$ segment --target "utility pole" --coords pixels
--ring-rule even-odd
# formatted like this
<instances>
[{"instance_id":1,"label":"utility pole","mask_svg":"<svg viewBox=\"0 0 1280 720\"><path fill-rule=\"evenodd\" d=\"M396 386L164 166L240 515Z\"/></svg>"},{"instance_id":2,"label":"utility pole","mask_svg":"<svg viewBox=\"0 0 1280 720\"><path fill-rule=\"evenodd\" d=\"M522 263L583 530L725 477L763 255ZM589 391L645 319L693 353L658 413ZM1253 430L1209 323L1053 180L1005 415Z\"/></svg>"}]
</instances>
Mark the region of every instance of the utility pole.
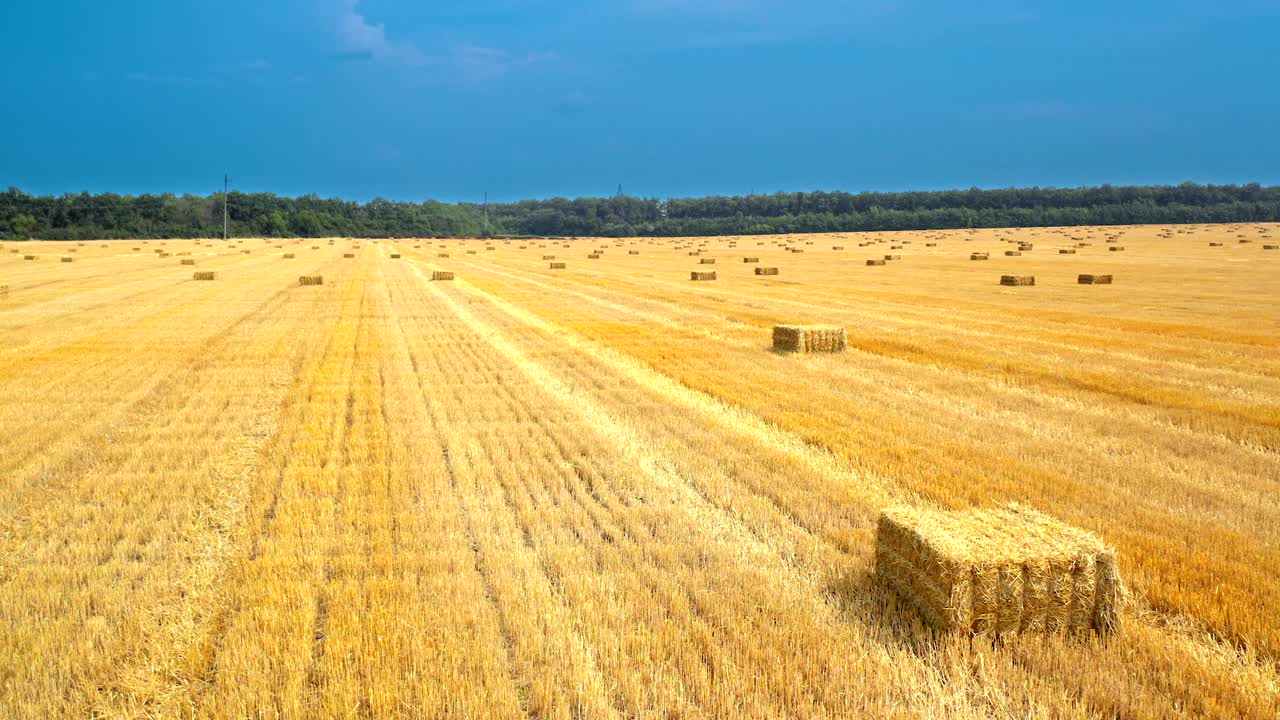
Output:
<instances>
[{"instance_id":1,"label":"utility pole","mask_svg":"<svg viewBox=\"0 0 1280 720\"><path fill-rule=\"evenodd\" d=\"M487 191L485 191L484 194L483 210L484 216L484 231L486 235L490 234L489 219L488 214Z\"/></svg>"},{"instance_id":2,"label":"utility pole","mask_svg":"<svg viewBox=\"0 0 1280 720\"><path fill-rule=\"evenodd\" d=\"M224 241L228 239L228 192L229 180L228 176L224 173L224 190L223 194L224 198L223 237Z\"/></svg>"}]
</instances>

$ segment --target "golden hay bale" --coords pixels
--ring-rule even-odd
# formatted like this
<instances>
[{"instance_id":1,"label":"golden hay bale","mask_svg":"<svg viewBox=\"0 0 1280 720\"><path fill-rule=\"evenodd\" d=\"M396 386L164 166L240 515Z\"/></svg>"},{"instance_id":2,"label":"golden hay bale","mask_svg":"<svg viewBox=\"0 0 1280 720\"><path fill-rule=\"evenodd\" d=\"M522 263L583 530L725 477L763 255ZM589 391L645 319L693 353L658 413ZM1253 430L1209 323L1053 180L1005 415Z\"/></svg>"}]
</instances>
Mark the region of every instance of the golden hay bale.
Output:
<instances>
[{"instance_id":1,"label":"golden hay bale","mask_svg":"<svg viewBox=\"0 0 1280 720\"><path fill-rule=\"evenodd\" d=\"M887 254L882 258L887 261L894 260L899 260L902 256L899 254Z\"/></svg>"},{"instance_id":2,"label":"golden hay bale","mask_svg":"<svg viewBox=\"0 0 1280 720\"><path fill-rule=\"evenodd\" d=\"M592 253L587 256L588 259L598 259L602 256L601 255L597 253Z\"/></svg>"},{"instance_id":3,"label":"golden hay bale","mask_svg":"<svg viewBox=\"0 0 1280 720\"><path fill-rule=\"evenodd\" d=\"M345 253L344 252L343 257L347 259L350 259L355 257L355 253Z\"/></svg>"},{"instance_id":4,"label":"golden hay bale","mask_svg":"<svg viewBox=\"0 0 1280 720\"><path fill-rule=\"evenodd\" d=\"M1209 245L1211 247L1222 247L1224 243L1220 242L1210 242Z\"/></svg>"},{"instance_id":5,"label":"golden hay bale","mask_svg":"<svg viewBox=\"0 0 1280 720\"><path fill-rule=\"evenodd\" d=\"M60 261L64 263L69 263L74 261L74 258L68 256L65 256L61 257Z\"/></svg>"},{"instance_id":6,"label":"golden hay bale","mask_svg":"<svg viewBox=\"0 0 1280 720\"><path fill-rule=\"evenodd\" d=\"M467 250L466 253L468 255L476 255L478 251L471 250Z\"/></svg>"},{"instance_id":7,"label":"golden hay bale","mask_svg":"<svg viewBox=\"0 0 1280 720\"><path fill-rule=\"evenodd\" d=\"M284 253L283 255L283 259L293 259L296 257L295 253Z\"/></svg>"},{"instance_id":8,"label":"golden hay bale","mask_svg":"<svg viewBox=\"0 0 1280 720\"><path fill-rule=\"evenodd\" d=\"M38 258L37 257L36 255L28 254L29 255L24 255L24 260L30 261L34 261Z\"/></svg>"},{"instance_id":9,"label":"golden hay bale","mask_svg":"<svg viewBox=\"0 0 1280 720\"><path fill-rule=\"evenodd\" d=\"M1126 247L1122 246L1112 246L1107 249L1112 252L1120 251L1124 251Z\"/></svg>"},{"instance_id":10,"label":"golden hay bale","mask_svg":"<svg viewBox=\"0 0 1280 720\"><path fill-rule=\"evenodd\" d=\"M641 251L637 250L629 250L628 253L630 255L639 255Z\"/></svg>"},{"instance_id":11,"label":"golden hay bale","mask_svg":"<svg viewBox=\"0 0 1280 720\"><path fill-rule=\"evenodd\" d=\"M1035 286L1035 276L1025 276L1003 275L1000 280L1000 285L1011 286Z\"/></svg>"},{"instance_id":12,"label":"golden hay bale","mask_svg":"<svg viewBox=\"0 0 1280 720\"><path fill-rule=\"evenodd\" d=\"M876 258L872 259L868 259L866 262L866 266L881 266L886 265L886 259L882 258Z\"/></svg>"},{"instance_id":13,"label":"golden hay bale","mask_svg":"<svg viewBox=\"0 0 1280 720\"><path fill-rule=\"evenodd\" d=\"M844 246L832 246L832 250L835 251L842 251L844 250Z\"/></svg>"},{"instance_id":14,"label":"golden hay bale","mask_svg":"<svg viewBox=\"0 0 1280 720\"><path fill-rule=\"evenodd\" d=\"M1112 284L1112 275L1108 274L1080 274L1078 277L1078 284Z\"/></svg>"},{"instance_id":15,"label":"golden hay bale","mask_svg":"<svg viewBox=\"0 0 1280 720\"><path fill-rule=\"evenodd\" d=\"M1280 245L1270 244L1265 244L1262 246L1263 250L1275 250L1280 249Z\"/></svg>"},{"instance_id":16,"label":"golden hay bale","mask_svg":"<svg viewBox=\"0 0 1280 720\"><path fill-rule=\"evenodd\" d=\"M700 264L715 264L717 259L712 258L700 258Z\"/></svg>"},{"instance_id":17,"label":"golden hay bale","mask_svg":"<svg viewBox=\"0 0 1280 720\"><path fill-rule=\"evenodd\" d=\"M442 258L449 258L450 254L446 252L447 253L438 253L437 257Z\"/></svg>"},{"instance_id":18,"label":"golden hay bale","mask_svg":"<svg viewBox=\"0 0 1280 720\"><path fill-rule=\"evenodd\" d=\"M927 247L934 247L938 246L936 242L929 242L924 245Z\"/></svg>"},{"instance_id":19,"label":"golden hay bale","mask_svg":"<svg viewBox=\"0 0 1280 720\"><path fill-rule=\"evenodd\" d=\"M878 523L876 550L876 575L900 597L915 607L928 624L940 630L979 633L1113 631L1118 626L1124 593L1114 551L1089 532L1072 527L1028 508L1011 505L992 509L949 511L898 506L883 510Z\"/></svg>"},{"instance_id":20,"label":"golden hay bale","mask_svg":"<svg viewBox=\"0 0 1280 720\"><path fill-rule=\"evenodd\" d=\"M1072 248L1063 248L1058 250L1058 254L1076 254L1076 249Z\"/></svg>"},{"instance_id":21,"label":"golden hay bale","mask_svg":"<svg viewBox=\"0 0 1280 720\"><path fill-rule=\"evenodd\" d=\"M555 255L543 255L542 258L545 261L553 260L555 259Z\"/></svg>"},{"instance_id":22,"label":"golden hay bale","mask_svg":"<svg viewBox=\"0 0 1280 720\"><path fill-rule=\"evenodd\" d=\"M8 285L0 285L0 297L4 297L8 296L10 290Z\"/></svg>"},{"instance_id":23,"label":"golden hay bale","mask_svg":"<svg viewBox=\"0 0 1280 720\"><path fill-rule=\"evenodd\" d=\"M745 263L758 263L761 259L758 257L744 257L742 261Z\"/></svg>"},{"instance_id":24,"label":"golden hay bale","mask_svg":"<svg viewBox=\"0 0 1280 720\"><path fill-rule=\"evenodd\" d=\"M832 325L776 325L773 329L772 337L774 349L779 351L803 353L822 352L841 352L847 348L847 334L843 327Z\"/></svg>"},{"instance_id":25,"label":"golden hay bale","mask_svg":"<svg viewBox=\"0 0 1280 720\"><path fill-rule=\"evenodd\" d=\"M900 245L891 245L890 248L891 250L898 249L903 249L903 245L899 244Z\"/></svg>"},{"instance_id":26,"label":"golden hay bale","mask_svg":"<svg viewBox=\"0 0 1280 720\"><path fill-rule=\"evenodd\" d=\"M213 271L198 271L193 274L193 280L200 281L210 281L216 279L216 273Z\"/></svg>"},{"instance_id":27,"label":"golden hay bale","mask_svg":"<svg viewBox=\"0 0 1280 720\"><path fill-rule=\"evenodd\" d=\"M248 249L241 250L242 254L249 254L252 252Z\"/></svg>"},{"instance_id":28,"label":"golden hay bale","mask_svg":"<svg viewBox=\"0 0 1280 720\"><path fill-rule=\"evenodd\" d=\"M305 275L299 277L299 285L304 286L319 285L323 285L323 276L319 275Z\"/></svg>"},{"instance_id":29,"label":"golden hay bale","mask_svg":"<svg viewBox=\"0 0 1280 720\"><path fill-rule=\"evenodd\" d=\"M691 251L687 253L690 256L696 256L700 254L700 252L698 251Z\"/></svg>"},{"instance_id":30,"label":"golden hay bale","mask_svg":"<svg viewBox=\"0 0 1280 720\"><path fill-rule=\"evenodd\" d=\"M773 276L779 274L779 269L776 267L756 267L754 270L754 274L758 276Z\"/></svg>"},{"instance_id":31,"label":"golden hay bale","mask_svg":"<svg viewBox=\"0 0 1280 720\"><path fill-rule=\"evenodd\" d=\"M180 265L187 266L195 266L195 259L180 259Z\"/></svg>"},{"instance_id":32,"label":"golden hay bale","mask_svg":"<svg viewBox=\"0 0 1280 720\"><path fill-rule=\"evenodd\" d=\"M976 252L970 254L970 260L975 261L982 260L986 260L989 258L989 254L984 252L980 253Z\"/></svg>"},{"instance_id":33,"label":"golden hay bale","mask_svg":"<svg viewBox=\"0 0 1280 720\"><path fill-rule=\"evenodd\" d=\"M391 259L399 259L401 258L401 254L399 253L391 253L390 256Z\"/></svg>"},{"instance_id":34,"label":"golden hay bale","mask_svg":"<svg viewBox=\"0 0 1280 720\"><path fill-rule=\"evenodd\" d=\"M1009 250L1004 252L1004 256L1021 256L1021 250Z\"/></svg>"},{"instance_id":35,"label":"golden hay bale","mask_svg":"<svg viewBox=\"0 0 1280 720\"><path fill-rule=\"evenodd\" d=\"M716 272L712 271L691 271L690 279L694 281L711 281L717 279Z\"/></svg>"},{"instance_id":36,"label":"golden hay bale","mask_svg":"<svg viewBox=\"0 0 1280 720\"><path fill-rule=\"evenodd\" d=\"M441 271L437 270L432 273L432 281L453 280L455 274L451 271Z\"/></svg>"}]
</instances>

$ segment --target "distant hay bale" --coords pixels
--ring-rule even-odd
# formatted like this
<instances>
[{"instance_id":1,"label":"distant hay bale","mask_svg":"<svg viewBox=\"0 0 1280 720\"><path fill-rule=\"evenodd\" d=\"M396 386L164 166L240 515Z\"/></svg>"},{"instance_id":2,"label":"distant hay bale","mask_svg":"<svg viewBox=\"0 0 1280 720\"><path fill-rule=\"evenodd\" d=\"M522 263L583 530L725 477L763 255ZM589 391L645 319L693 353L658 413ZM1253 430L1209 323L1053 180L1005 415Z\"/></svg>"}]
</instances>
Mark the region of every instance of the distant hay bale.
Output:
<instances>
[{"instance_id":1,"label":"distant hay bale","mask_svg":"<svg viewBox=\"0 0 1280 720\"><path fill-rule=\"evenodd\" d=\"M1080 274L1078 277L1078 284L1112 284L1112 275L1108 274Z\"/></svg>"},{"instance_id":2,"label":"distant hay bale","mask_svg":"<svg viewBox=\"0 0 1280 720\"><path fill-rule=\"evenodd\" d=\"M712 281L718 279L715 271L691 271L690 278L693 281Z\"/></svg>"},{"instance_id":3,"label":"distant hay bale","mask_svg":"<svg viewBox=\"0 0 1280 720\"><path fill-rule=\"evenodd\" d=\"M1026 276L1002 275L1000 281L1000 285L1011 286L1035 286L1035 276Z\"/></svg>"},{"instance_id":4,"label":"distant hay bale","mask_svg":"<svg viewBox=\"0 0 1280 720\"><path fill-rule=\"evenodd\" d=\"M900 245L891 245L890 248L892 250L899 249L903 249L903 245L899 244Z\"/></svg>"},{"instance_id":5,"label":"distant hay bale","mask_svg":"<svg viewBox=\"0 0 1280 720\"><path fill-rule=\"evenodd\" d=\"M401 258L401 254L399 253L391 253L390 256L391 259L399 259Z\"/></svg>"},{"instance_id":6,"label":"distant hay bale","mask_svg":"<svg viewBox=\"0 0 1280 720\"><path fill-rule=\"evenodd\" d=\"M882 512L877 526L876 575L899 596L918 611L926 623L939 630L987 634L1038 632L1053 633L1111 632L1119 626L1124 591L1114 552L1094 535L1022 506L1011 505L999 508L948 512L926 508L892 507Z\"/></svg>"},{"instance_id":7,"label":"distant hay bale","mask_svg":"<svg viewBox=\"0 0 1280 720\"><path fill-rule=\"evenodd\" d=\"M887 254L882 258L887 261L896 260L900 260L902 256L899 254Z\"/></svg>"},{"instance_id":8,"label":"distant hay bale","mask_svg":"<svg viewBox=\"0 0 1280 720\"><path fill-rule=\"evenodd\" d=\"M432 272L432 280L437 281L454 280L454 273L451 271L443 271L437 270Z\"/></svg>"},{"instance_id":9,"label":"distant hay bale","mask_svg":"<svg viewBox=\"0 0 1280 720\"><path fill-rule=\"evenodd\" d=\"M847 348L847 334L843 327L832 325L775 325L772 331L773 349L780 351L802 353L829 352L841 352Z\"/></svg>"},{"instance_id":10,"label":"distant hay bale","mask_svg":"<svg viewBox=\"0 0 1280 720\"><path fill-rule=\"evenodd\" d=\"M555 259L555 255L542 255L542 260L546 261L553 260Z\"/></svg>"},{"instance_id":11,"label":"distant hay bale","mask_svg":"<svg viewBox=\"0 0 1280 720\"><path fill-rule=\"evenodd\" d=\"M1021 250L1009 250L1004 252L1004 256L1021 256Z\"/></svg>"},{"instance_id":12,"label":"distant hay bale","mask_svg":"<svg viewBox=\"0 0 1280 720\"><path fill-rule=\"evenodd\" d=\"M700 251L691 251L687 253L690 256L696 256L700 254Z\"/></svg>"},{"instance_id":13,"label":"distant hay bale","mask_svg":"<svg viewBox=\"0 0 1280 720\"><path fill-rule=\"evenodd\" d=\"M1220 242L1210 242L1209 245L1211 247L1222 247L1224 243Z\"/></svg>"},{"instance_id":14,"label":"distant hay bale","mask_svg":"<svg viewBox=\"0 0 1280 720\"><path fill-rule=\"evenodd\" d=\"M284 253L283 255L283 259L293 259L296 257L295 253Z\"/></svg>"},{"instance_id":15,"label":"distant hay bale","mask_svg":"<svg viewBox=\"0 0 1280 720\"><path fill-rule=\"evenodd\" d=\"M241 250L242 254L249 254L252 252L248 249Z\"/></svg>"},{"instance_id":16,"label":"distant hay bale","mask_svg":"<svg viewBox=\"0 0 1280 720\"><path fill-rule=\"evenodd\" d=\"M64 256L59 260L63 263L70 263L74 261L74 258L68 256Z\"/></svg>"},{"instance_id":17,"label":"distant hay bale","mask_svg":"<svg viewBox=\"0 0 1280 720\"><path fill-rule=\"evenodd\" d=\"M438 253L437 257L440 258L449 258L450 254L446 252L444 253Z\"/></svg>"},{"instance_id":18,"label":"distant hay bale","mask_svg":"<svg viewBox=\"0 0 1280 720\"><path fill-rule=\"evenodd\" d=\"M936 242L929 242L924 245L927 247L934 247L938 246Z\"/></svg>"},{"instance_id":19,"label":"distant hay bale","mask_svg":"<svg viewBox=\"0 0 1280 720\"><path fill-rule=\"evenodd\" d=\"M1280 249L1280 245L1270 244L1265 244L1262 246L1263 250L1275 250Z\"/></svg>"},{"instance_id":20,"label":"distant hay bale","mask_svg":"<svg viewBox=\"0 0 1280 720\"><path fill-rule=\"evenodd\" d=\"M1124 246L1112 246L1107 249L1112 252L1122 251L1126 250Z\"/></svg>"},{"instance_id":21,"label":"distant hay bale","mask_svg":"<svg viewBox=\"0 0 1280 720\"><path fill-rule=\"evenodd\" d=\"M1062 248L1058 250L1058 254L1076 254L1076 249L1072 248Z\"/></svg>"},{"instance_id":22,"label":"distant hay bale","mask_svg":"<svg viewBox=\"0 0 1280 720\"><path fill-rule=\"evenodd\" d=\"M842 251L845 249L844 246L832 246L832 250L835 251Z\"/></svg>"},{"instance_id":23,"label":"distant hay bale","mask_svg":"<svg viewBox=\"0 0 1280 720\"><path fill-rule=\"evenodd\" d=\"M989 259L989 254L984 252L974 252L976 253L971 253L970 258L971 261L987 260Z\"/></svg>"},{"instance_id":24,"label":"distant hay bale","mask_svg":"<svg viewBox=\"0 0 1280 720\"><path fill-rule=\"evenodd\" d=\"M742 261L745 263L758 263L761 259L758 257L744 257Z\"/></svg>"},{"instance_id":25,"label":"distant hay bale","mask_svg":"<svg viewBox=\"0 0 1280 720\"><path fill-rule=\"evenodd\" d=\"M200 281L211 281L216 279L216 272L212 271L198 271L193 274L193 280Z\"/></svg>"},{"instance_id":26,"label":"distant hay bale","mask_svg":"<svg viewBox=\"0 0 1280 720\"><path fill-rule=\"evenodd\" d=\"M716 258L700 258L700 264L716 264Z\"/></svg>"},{"instance_id":27,"label":"distant hay bale","mask_svg":"<svg viewBox=\"0 0 1280 720\"><path fill-rule=\"evenodd\" d=\"M0 297L7 297L10 291L9 285L0 285Z\"/></svg>"},{"instance_id":28,"label":"distant hay bale","mask_svg":"<svg viewBox=\"0 0 1280 720\"><path fill-rule=\"evenodd\" d=\"M779 269L776 267L756 267L754 270L754 274L758 276L773 276L779 274Z\"/></svg>"},{"instance_id":29,"label":"distant hay bale","mask_svg":"<svg viewBox=\"0 0 1280 720\"><path fill-rule=\"evenodd\" d=\"M472 250L467 250L466 253L468 255L476 255L478 251Z\"/></svg>"},{"instance_id":30,"label":"distant hay bale","mask_svg":"<svg viewBox=\"0 0 1280 720\"><path fill-rule=\"evenodd\" d=\"M597 253L590 253L592 254L588 254L587 258L590 259L600 259L601 255Z\"/></svg>"},{"instance_id":31,"label":"distant hay bale","mask_svg":"<svg viewBox=\"0 0 1280 720\"><path fill-rule=\"evenodd\" d=\"M639 255L641 251L637 250L629 250L628 253L630 255Z\"/></svg>"},{"instance_id":32,"label":"distant hay bale","mask_svg":"<svg viewBox=\"0 0 1280 720\"><path fill-rule=\"evenodd\" d=\"M562 262L551 262L548 269L566 269L567 265L566 262L560 261Z\"/></svg>"},{"instance_id":33,"label":"distant hay bale","mask_svg":"<svg viewBox=\"0 0 1280 720\"><path fill-rule=\"evenodd\" d=\"M866 261L866 266L881 266L886 265L887 261L883 258L873 258Z\"/></svg>"},{"instance_id":34,"label":"distant hay bale","mask_svg":"<svg viewBox=\"0 0 1280 720\"><path fill-rule=\"evenodd\" d=\"M180 259L180 265L187 266L195 266L195 259Z\"/></svg>"},{"instance_id":35,"label":"distant hay bale","mask_svg":"<svg viewBox=\"0 0 1280 720\"><path fill-rule=\"evenodd\" d=\"M24 256L24 260L30 261L34 261L38 258L37 257L36 255L28 254Z\"/></svg>"},{"instance_id":36,"label":"distant hay bale","mask_svg":"<svg viewBox=\"0 0 1280 720\"><path fill-rule=\"evenodd\" d=\"M303 286L322 285L323 283L323 276L319 275L305 275L299 277L299 285Z\"/></svg>"}]
</instances>

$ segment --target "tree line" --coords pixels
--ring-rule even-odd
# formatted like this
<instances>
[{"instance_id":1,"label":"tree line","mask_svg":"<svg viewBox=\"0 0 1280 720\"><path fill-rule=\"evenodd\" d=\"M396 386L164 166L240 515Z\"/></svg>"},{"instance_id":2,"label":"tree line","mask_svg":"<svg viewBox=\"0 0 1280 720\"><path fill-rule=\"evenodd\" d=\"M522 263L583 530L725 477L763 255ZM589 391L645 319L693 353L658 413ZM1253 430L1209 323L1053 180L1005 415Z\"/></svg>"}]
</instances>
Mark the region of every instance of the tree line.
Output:
<instances>
[{"instance_id":1,"label":"tree line","mask_svg":"<svg viewBox=\"0 0 1280 720\"><path fill-rule=\"evenodd\" d=\"M1108 186L1077 188L1039 188L882 193L818 192L666 199L626 197L531 200L499 204L373 201L363 203L309 196L290 198L267 193L228 193L226 197L230 235L258 237L445 237L498 235L519 236L669 236L998 227L1280 221L1280 188L1258 185L1202 185L1189 183L1175 186ZM12 187L0 195L0 237L7 239L75 239L216 237L222 234L224 196L87 194L35 196Z\"/></svg>"}]
</instances>

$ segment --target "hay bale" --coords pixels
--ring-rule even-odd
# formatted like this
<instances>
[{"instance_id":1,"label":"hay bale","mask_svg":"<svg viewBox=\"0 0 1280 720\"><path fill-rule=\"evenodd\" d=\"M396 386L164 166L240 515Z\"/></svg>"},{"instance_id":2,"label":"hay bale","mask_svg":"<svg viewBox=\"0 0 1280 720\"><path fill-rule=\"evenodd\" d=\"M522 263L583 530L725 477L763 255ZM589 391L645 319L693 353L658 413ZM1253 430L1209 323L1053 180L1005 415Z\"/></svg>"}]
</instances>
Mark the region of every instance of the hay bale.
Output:
<instances>
[{"instance_id":1,"label":"hay bale","mask_svg":"<svg viewBox=\"0 0 1280 720\"><path fill-rule=\"evenodd\" d=\"M1000 285L1011 286L1035 286L1035 276L1025 276L1003 275L1000 280Z\"/></svg>"},{"instance_id":2,"label":"hay bale","mask_svg":"<svg viewBox=\"0 0 1280 720\"><path fill-rule=\"evenodd\" d=\"M1076 254L1076 249L1072 248L1062 248L1058 250L1058 254Z\"/></svg>"},{"instance_id":3,"label":"hay bale","mask_svg":"<svg viewBox=\"0 0 1280 720\"><path fill-rule=\"evenodd\" d=\"M690 279L694 281L711 281L716 280L716 272L712 271L691 271L691 275Z\"/></svg>"},{"instance_id":4,"label":"hay bale","mask_svg":"<svg viewBox=\"0 0 1280 720\"><path fill-rule=\"evenodd\" d=\"M283 255L283 259L293 259L296 257L295 253L284 253Z\"/></svg>"},{"instance_id":5,"label":"hay bale","mask_svg":"<svg viewBox=\"0 0 1280 720\"><path fill-rule=\"evenodd\" d=\"M892 250L899 249L903 249L903 245L899 244L897 245L891 245L890 248Z\"/></svg>"},{"instance_id":6,"label":"hay bale","mask_svg":"<svg viewBox=\"0 0 1280 720\"><path fill-rule=\"evenodd\" d=\"M886 254L883 259L887 261L896 260L900 260L902 256L899 254Z\"/></svg>"},{"instance_id":7,"label":"hay bale","mask_svg":"<svg viewBox=\"0 0 1280 720\"><path fill-rule=\"evenodd\" d=\"M714 258L700 258L700 264L716 264L716 259Z\"/></svg>"},{"instance_id":8,"label":"hay bale","mask_svg":"<svg viewBox=\"0 0 1280 720\"><path fill-rule=\"evenodd\" d=\"M180 265L185 266L195 266L195 259L180 259Z\"/></svg>"},{"instance_id":9,"label":"hay bale","mask_svg":"<svg viewBox=\"0 0 1280 720\"><path fill-rule=\"evenodd\" d=\"M602 256L601 255L597 253L592 253L587 256L588 259L598 259Z\"/></svg>"},{"instance_id":10,"label":"hay bale","mask_svg":"<svg viewBox=\"0 0 1280 720\"><path fill-rule=\"evenodd\" d=\"M1080 274L1078 277L1078 284L1112 284L1112 275L1108 274L1104 275L1100 274Z\"/></svg>"},{"instance_id":11,"label":"hay bale","mask_svg":"<svg viewBox=\"0 0 1280 720\"><path fill-rule=\"evenodd\" d=\"M1209 245L1211 247L1222 247L1224 243L1220 242L1210 242Z\"/></svg>"},{"instance_id":12,"label":"hay bale","mask_svg":"<svg viewBox=\"0 0 1280 720\"><path fill-rule=\"evenodd\" d=\"M873 258L866 261L866 266L881 266L886 265L887 261L883 258Z\"/></svg>"},{"instance_id":13,"label":"hay bale","mask_svg":"<svg viewBox=\"0 0 1280 720\"><path fill-rule=\"evenodd\" d=\"M323 283L323 276L319 275L305 275L299 277L299 285L303 286L322 285Z\"/></svg>"},{"instance_id":14,"label":"hay bale","mask_svg":"<svg viewBox=\"0 0 1280 720\"><path fill-rule=\"evenodd\" d=\"M346 259L350 259L355 257L354 253L344 253L343 256Z\"/></svg>"},{"instance_id":15,"label":"hay bale","mask_svg":"<svg viewBox=\"0 0 1280 720\"><path fill-rule=\"evenodd\" d=\"M1280 245L1270 244L1264 244L1262 247L1263 250L1275 250L1280 249Z\"/></svg>"},{"instance_id":16,"label":"hay bale","mask_svg":"<svg viewBox=\"0 0 1280 720\"><path fill-rule=\"evenodd\" d=\"M37 256L29 254L28 255L24 255L24 260L31 261L35 261L37 258Z\"/></svg>"},{"instance_id":17,"label":"hay bale","mask_svg":"<svg viewBox=\"0 0 1280 720\"><path fill-rule=\"evenodd\" d=\"M934 247L938 246L936 242L929 242L924 245L927 247Z\"/></svg>"},{"instance_id":18,"label":"hay bale","mask_svg":"<svg viewBox=\"0 0 1280 720\"><path fill-rule=\"evenodd\" d=\"M635 250L629 250L628 253L630 255L639 255L641 251Z\"/></svg>"},{"instance_id":19,"label":"hay bale","mask_svg":"<svg viewBox=\"0 0 1280 720\"><path fill-rule=\"evenodd\" d=\"M548 268L554 270L557 269L566 269L566 262L551 262Z\"/></svg>"},{"instance_id":20,"label":"hay bale","mask_svg":"<svg viewBox=\"0 0 1280 720\"><path fill-rule=\"evenodd\" d=\"M10 291L9 285L0 285L0 297L7 297Z\"/></svg>"},{"instance_id":21,"label":"hay bale","mask_svg":"<svg viewBox=\"0 0 1280 720\"><path fill-rule=\"evenodd\" d=\"M401 259L401 254L397 253L391 253L390 256L391 259Z\"/></svg>"},{"instance_id":22,"label":"hay bale","mask_svg":"<svg viewBox=\"0 0 1280 720\"><path fill-rule=\"evenodd\" d=\"M213 271L198 271L193 274L193 280L200 281L211 281L216 279L216 273Z\"/></svg>"},{"instance_id":23,"label":"hay bale","mask_svg":"<svg viewBox=\"0 0 1280 720\"><path fill-rule=\"evenodd\" d=\"M443 271L437 270L432 272L432 280L435 281L454 280L454 273L451 271Z\"/></svg>"},{"instance_id":24,"label":"hay bale","mask_svg":"<svg viewBox=\"0 0 1280 720\"><path fill-rule=\"evenodd\" d=\"M760 261L759 257L744 257L742 261L745 263L757 263Z\"/></svg>"},{"instance_id":25,"label":"hay bale","mask_svg":"<svg viewBox=\"0 0 1280 720\"><path fill-rule=\"evenodd\" d=\"M437 257L440 258L449 258L450 254L446 252L442 253L438 253Z\"/></svg>"},{"instance_id":26,"label":"hay bale","mask_svg":"<svg viewBox=\"0 0 1280 720\"><path fill-rule=\"evenodd\" d=\"M847 334L843 327L832 325L776 325L773 329L772 337L774 349L779 351L803 353L824 352L841 352L847 348Z\"/></svg>"},{"instance_id":27,"label":"hay bale","mask_svg":"<svg viewBox=\"0 0 1280 720\"><path fill-rule=\"evenodd\" d=\"M1034 245L1030 243L1020 243L1018 246L1018 250L1024 252L1033 250Z\"/></svg>"},{"instance_id":28,"label":"hay bale","mask_svg":"<svg viewBox=\"0 0 1280 720\"><path fill-rule=\"evenodd\" d=\"M69 256L64 256L59 260L63 263L70 263L74 261L74 258L73 258Z\"/></svg>"},{"instance_id":29,"label":"hay bale","mask_svg":"<svg viewBox=\"0 0 1280 720\"><path fill-rule=\"evenodd\" d=\"M1011 505L999 508L962 511L945 511L928 508L892 507L882 512L878 525L876 549L876 575L905 601L914 606L928 624L940 630L981 634L1023 632L1110 632L1118 627L1124 594L1114 551L1093 535L1025 507Z\"/></svg>"},{"instance_id":30,"label":"hay bale","mask_svg":"<svg viewBox=\"0 0 1280 720\"><path fill-rule=\"evenodd\" d=\"M1021 256L1021 251L1017 250L1009 250L1004 252L1004 255L1012 257Z\"/></svg>"},{"instance_id":31,"label":"hay bale","mask_svg":"<svg viewBox=\"0 0 1280 720\"><path fill-rule=\"evenodd\" d=\"M754 270L754 274L758 276L774 276L779 274L779 269L776 267L756 267Z\"/></svg>"},{"instance_id":32,"label":"hay bale","mask_svg":"<svg viewBox=\"0 0 1280 720\"><path fill-rule=\"evenodd\" d=\"M975 252L976 253L971 253L970 258L971 261L987 260L989 258L989 254L984 252L979 253Z\"/></svg>"},{"instance_id":33,"label":"hay bale","mask_svg":"<svg viewBox=\"0 0 1280 720\"><path fill-rule=\"evenodd\" d=\"M832 250L835 251L842 251L845 249L844 246L832 246Z\"/></svg>"},{"instance_id":34,"label":"hay bale","mask_svg":"<svg viewBox=\"0 0 1280 720\"><path fill-rule=\"evenodd\" d=\"M546 261L553 260L555 259L555 255L542 255L542 260Z\"/></svg>"},{"instance_id":35,"label":"hay bale","mask_svg":"<svg viewBox=\"0 0 1280 720\"><path fill-rule=\"evenodd\" d=\"M1107 249L1112 252L1120 251L1124 251L1126 247L1122 246L1112 246Z\"/></svg>"}]
</instances>

